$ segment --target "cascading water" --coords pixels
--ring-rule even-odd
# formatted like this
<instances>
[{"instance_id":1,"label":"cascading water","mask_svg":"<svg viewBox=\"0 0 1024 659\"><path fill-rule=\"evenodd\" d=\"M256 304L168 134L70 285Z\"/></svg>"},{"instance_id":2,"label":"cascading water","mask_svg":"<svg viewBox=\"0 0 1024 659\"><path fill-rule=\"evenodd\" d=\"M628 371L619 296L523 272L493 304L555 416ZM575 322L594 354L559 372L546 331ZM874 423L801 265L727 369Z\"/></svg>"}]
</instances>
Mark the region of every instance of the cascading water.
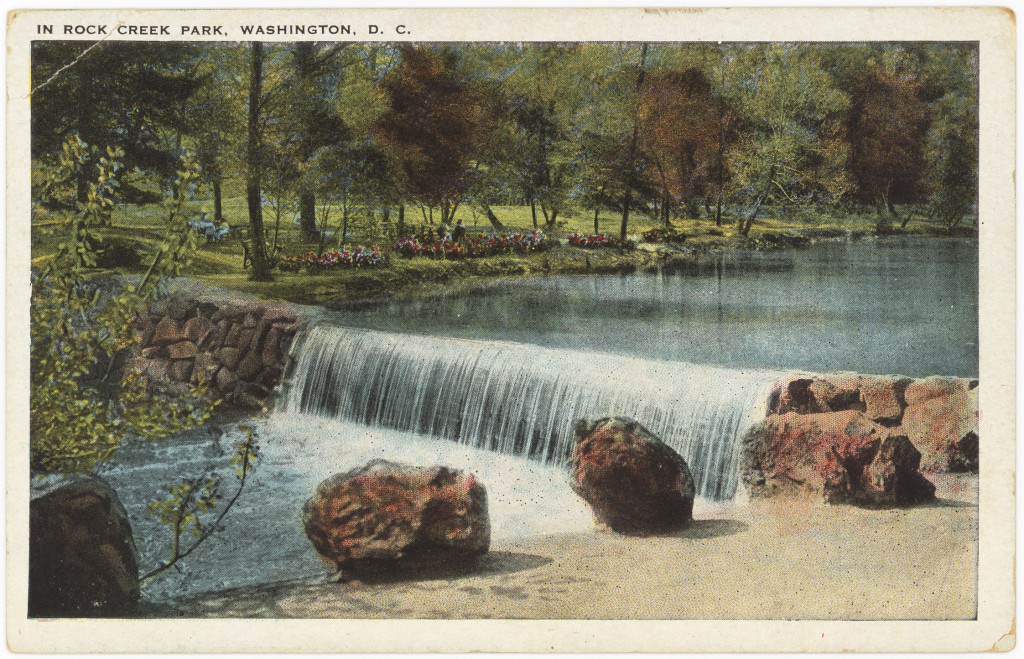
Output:
<instances>
[{"instance_id":1,"label":"cascading water","mask_svg":"<svg viewBox=\"0 0 1024 659\"><path fill-rule=\"evenodd\" d=\"M567 461L578 419L623 415L637 420L680 453L692 468L699 496L717 501L732 498L737 487L739 443L745 430L764 417L770 391L780 374L766 371L744 371L581 351L544 348L514 343L395 334L333 326L319 326L310 330L300 345L294 372L278 411L333 418L457 441L466 445L557 464Z\"/></svg>"}]
</instances>

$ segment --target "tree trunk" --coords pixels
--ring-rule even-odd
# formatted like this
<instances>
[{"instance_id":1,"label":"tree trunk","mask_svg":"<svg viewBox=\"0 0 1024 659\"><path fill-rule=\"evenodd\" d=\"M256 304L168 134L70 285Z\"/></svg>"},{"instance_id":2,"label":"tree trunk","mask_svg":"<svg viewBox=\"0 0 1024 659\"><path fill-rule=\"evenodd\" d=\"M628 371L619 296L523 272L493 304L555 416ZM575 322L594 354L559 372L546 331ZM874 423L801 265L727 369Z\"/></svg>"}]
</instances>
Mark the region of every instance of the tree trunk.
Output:
<instances>
[{"instance_id":1,"label":"tree trunk","mask_svg":"<svg viewBox=\"0 0 1024 659\"><path fill-rule=\"evenodd\" d=\"M398 212L397 231L398 237L404 237L406 229L405 224L405 205L400 203Z\"/></svg>"},{"instance_id":2,"label":"tree trunk","mask_svg":"<svg viewBox=\"0 0 1024 659\"><path fill-rule=\"evenodd\" d=\"M741 233L742 236L747 237L758 214L767 196L767 190L759 196L751 213L748 217L746 221L742 226Z\"/></svg>"},{"instance_id":3,"label":"tree trunk","mask_svg":"<svg viewBox=\"0 0 1024 659\"><path fill-rule=\"evenodd\" d=\"M552 230L555 229L558 212L556 209L552 209L549 222L545 224L548 230Z\"/></svg>"},{"instance_id":4,"label":"tree trunk","mask_svg":"<svg viewBox=\"0 0 1024 659\"><path fill-rule=\"evenodd\" d=\"M722 213L723 197L721 188L719 188L717 197L716 212L716 226L721 226Z\"/></svg>"},{"instance_id":5,"label":"tree trunk","mask_svg":"<svg viewBox=\"0 0 1024 659\"><path fill-rule=\"evenodd\" d=\"M639 135L639 127L635 116L630 140L626 187L623 197L623 210L620 231L620 239L624 244L626 240L630 206L632 202L633 170L635 166ZM648 45L644 43L641 50L641 55L634 93L638 95L643 86Z\"/></svg>"},{"instance_id":6,"label":"tree trunk","mask_svg":"<svg viewBox=\"0 0 1024 659\"><path fill-rule=\"evenodd\" d=\"M632 202L631 190L627 186L627 190L624 194L622 204L622 216L620 230L620 240L624 243L626 240L630 206Z\"/></svg>"},{"instance_id":7,"label":"tree trunk","mask_svg":"<svg viewBox=\"0 0 1024 659\"><path fill-rule=\"evenodd\" d=\"M504 229L504 226L493 212L489 205L485 203L482 208L485 210L487 218L491 225L496 229Z\"/></svg>"},{"instance_id":8,"label":"tree trunk","mask_svg":"<svg viewBox=\"0 0 1024 659\"><path fill-rule=\"evenodd\" d=\"M773 164L770 169L767 182L765 188L759 196L751 213L748 217L745 223L742 224L741 235L747 237L758 214L769 193L774 177L776 170L775 164ZM742 218L739 220L742 222Z\"/></svg>"},{"instance_id":9,"label":"tree trunk","mask_svg":"<svg viewBox=\"0 0 1024 659\"><path fill-rule=\"evenodd\" d=\"M221 176L218 174L213 177L212 184L214 211L214 222L219 225L223 223L222 190L222 183Z\"/></svg>"},{"instance_id":10,"label":"tree trunk","mask_svg":"<svg viewBox=\"0 0 1024 659\"><path fill-rule=\"evenodd\" d=\"M265 246L262 212L260 157L260 123L263 53L261 41L254 41L251 46L249 92L247 150L247 173L246 192L250 226L251 247L253 267L251 278L255 281L271 281L272 277Z\"/></svg>"},{"instance_id":11,"label":"tree trunk","mask_svg":"<svg viewBox=\"0 0 1024 659\"><path fill-rule=\"evenodd\" d=\"M898 219L898 214L894 203L888 198L886 198L886 202L889 213L893 218Z\"/></svg>"},{"instance_id":12,"label":"tree trunk","mask_svg":"<svg viewBox=\"0 0 1024 659\"><path fill-rule=\"evenodd\" d=\"M349 210L347 200L343 204L343 213L341 230L341 234L339 237L339 248L344 248L347 238L349 219Z\"/></svg>"},{"instance_id":13,"label":"tree trunk","mask_svg":"<svg viewBox=\"0 0 1024 659\"><path fill-rule=\"evenodd\" d=\"M536 201L531 199L530 203L532 218L533 225L534 229L538 229L538 219L536 209Z\"/></svg>"},{"instance_id":14,"label":"tree trunk","mask_svg":"<svg viewBox=\"0 0 1024 659\"><path fill-rule=\"evenodd\" d=\"M315 192L305 189L301 191L299 200L300 222L300 227L302 235L307 240L315 238L317 233L316 220L316 201Z\"/></svg>"}]
</instances>

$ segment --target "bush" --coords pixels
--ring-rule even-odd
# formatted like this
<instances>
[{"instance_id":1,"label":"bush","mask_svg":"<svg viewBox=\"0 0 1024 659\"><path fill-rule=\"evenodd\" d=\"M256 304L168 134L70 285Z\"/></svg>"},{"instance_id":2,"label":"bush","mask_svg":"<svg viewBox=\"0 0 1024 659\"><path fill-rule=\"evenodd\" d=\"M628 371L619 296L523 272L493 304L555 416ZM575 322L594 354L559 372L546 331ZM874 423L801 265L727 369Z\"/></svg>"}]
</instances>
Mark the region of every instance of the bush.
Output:
<instances>
[{"instance_id":1,"label":"bush","mask_svg":"<svg viewBox=\"0 0 1024 659\"><path fill-rule=\"evenodd\" d=\"M684 234L678 233L662 228L655 228L643 233L641 238L644 242L657 244L664 243L683 243L688 237Z\"/></svg>"}]
</instances>

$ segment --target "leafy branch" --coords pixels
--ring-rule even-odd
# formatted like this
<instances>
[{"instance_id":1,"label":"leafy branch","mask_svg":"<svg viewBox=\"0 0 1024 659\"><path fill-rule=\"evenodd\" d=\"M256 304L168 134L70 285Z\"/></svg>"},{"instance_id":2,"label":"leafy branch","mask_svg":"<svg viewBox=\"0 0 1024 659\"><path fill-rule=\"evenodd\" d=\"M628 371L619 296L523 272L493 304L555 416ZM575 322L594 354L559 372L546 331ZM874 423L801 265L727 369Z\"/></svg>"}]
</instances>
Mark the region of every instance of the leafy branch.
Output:
<instances>
[{"instance_id":1,"label":"leafy branch","mask_svg":"<svg viewBox=\"0 0 1024 659\"><path fill-rule=\"evenodd\" d=\"M196 550L216 531L243 491L247 479L258 458L259 447L253 430L245 425L238 425L239 429L245 434L245 439L238 444L230 462L234 467L239 482L236 490L212 523L203 523L203 516L211 512L220 497L220 479L210 475L182 481L171 489L169 499L149 504L149 512L172 528L172 545L168 560L141 577L140 582L143 586L165 573ZM182 549L182 538L187 534L193 535L194 541L186 548Z\"/></svg>"}]
</instances>

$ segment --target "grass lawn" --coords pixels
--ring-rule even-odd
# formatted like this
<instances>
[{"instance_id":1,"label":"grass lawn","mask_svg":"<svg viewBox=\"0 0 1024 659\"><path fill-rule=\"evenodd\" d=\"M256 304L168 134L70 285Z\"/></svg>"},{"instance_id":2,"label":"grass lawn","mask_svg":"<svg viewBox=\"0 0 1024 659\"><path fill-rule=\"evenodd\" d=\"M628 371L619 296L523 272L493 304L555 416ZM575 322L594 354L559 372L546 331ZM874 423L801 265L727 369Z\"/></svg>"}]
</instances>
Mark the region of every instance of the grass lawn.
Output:
<instances>
[{"instance_id":1,"label":"grass lawn","mask_svg":"<svg viewBox=\"0 0 1024 659\"><path fill-rule=\"evenodd\" d=\"M545 273L624 272L655 265L673 259L692 258L703 249L725 249L746 244L738 234L734 217L725 216L720 227L711 219L675 219L672 229L686 235L687 256L678 251L642 243L639 236L649 229L662 227L662 223L640 215L630 217L629 237L640 244L636 251L613 249L587 250L560 245L546 252L449 261L391 255L394 238L387 229L359 214L349 220L349 236L343 247L350 249L359 246L377 248L386 258L386 264L374 267L345 269L325 274L276 272L273 283L255 283L248 280L249 271L243 268L243 239L247 238L248 216L244 197L234 196L223 199L224 219L234 230L223 241L202 243L183 274L199 278L212 284L252 293L261 297L311 303L392 295L417 295L436 291L439 285L464 284L487 278ZM121 275L143 272L162 238L168 210L160 205L119 205L112 214L111 225L102 230L105 240L134 246L142 261L108 269ZM337 250L341 211L338 207L327 209L327 237L322 243L303 238L294 213L277 214L270 204L263 210L267 241L281 256ZM873 216L840 217L819 213L784 216L780 213L757 219L749 237L753 241L795 231L820 230L874 232L878 220ZM32 232L33 265L42 266L66 238L69 224L68 214L40 210L34 214ZM493 206L493 211L509 233L533 231L533 220L529 206ZM546 233L560 240L570 233L593 233L593 212L582 212L559 217L557 228ZM455 215L462 220L469 234L489 235L496 232L483 215L464 205ZM918 212L901 233L930 234L942 232L939 224L926 222ZM621 216L611 211L601 211L597 222L602 233L618 236ZM406 208L407 235L432 225L424 223L419 206ZM204 209L212 218L212 201L188 209L190 216Z\"/></svg>"}]
</instances>

